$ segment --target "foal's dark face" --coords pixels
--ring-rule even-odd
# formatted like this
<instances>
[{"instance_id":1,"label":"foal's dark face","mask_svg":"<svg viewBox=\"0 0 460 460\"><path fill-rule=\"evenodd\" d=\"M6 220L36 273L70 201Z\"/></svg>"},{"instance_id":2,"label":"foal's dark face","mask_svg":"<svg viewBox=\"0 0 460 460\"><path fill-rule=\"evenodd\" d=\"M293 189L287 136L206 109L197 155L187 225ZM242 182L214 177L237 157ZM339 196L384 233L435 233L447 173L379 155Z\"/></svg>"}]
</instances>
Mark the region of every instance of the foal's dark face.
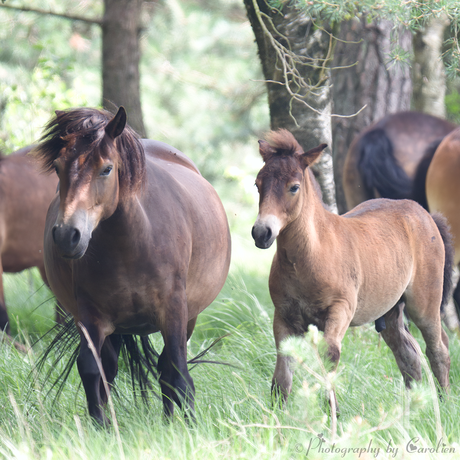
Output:
<instances>
[{"instance_id":1,"label":"foal's dark face","mask_svg":"<svg viewBox=\"0 0 460 460\"><path fill-rule=\"evenodd\" d=\"M274 156L267 161L256 178L256 183L259 193L259 211L252 233L256 246L263 249L270 247L280 232L299 215L303 201L303 192L302 194L304 172L297 156Z\"/></svg>"},{"instance_id":2,"label":"foal's dark face","mask_svg":"<svg viewBox=\"0 0 460 460\"><path fill-rule=\"evenodd\" d=\"M52 231L53 239L60 255L66 258L76 259L80 258L85 254L93 231L101 221L111 216L117 207L119 190L118 177L118 155L112 139L106 139L106 134L99 147L91 151L87 149L88 141L84 138L77 138L69 142L61 151L54 163L55 170L60 180L60 206L58 215Z\"/></svg>"}]
</instances>

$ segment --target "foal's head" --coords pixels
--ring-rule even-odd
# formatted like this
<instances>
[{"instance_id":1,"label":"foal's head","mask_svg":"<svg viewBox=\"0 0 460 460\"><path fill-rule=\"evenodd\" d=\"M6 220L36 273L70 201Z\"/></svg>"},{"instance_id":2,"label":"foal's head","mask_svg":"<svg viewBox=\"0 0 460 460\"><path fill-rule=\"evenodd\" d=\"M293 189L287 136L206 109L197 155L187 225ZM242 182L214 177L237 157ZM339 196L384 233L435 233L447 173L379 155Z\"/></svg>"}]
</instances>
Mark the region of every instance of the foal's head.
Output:
<instances>
[{"instance_id":1,"label":"foal's head","mask_svg":"<svg viewBox=\"0 0 460 460\"><path fill-rule=\"evenodd\" d=\"M259 193L259 214L252 230L252 235L255 241L256 246L263 249L270 247L278 235L287 225L298 217L301 211L305 197L305 175L310 173L306 169L318 159L322 151L327 145L323 144L305 153L294 137L289 131L283 129L270 132L264 140L259 141L260 153L265 163L255 180Z\"/></svg>"},{"instance_id":2,"label":"foal's head","mask_svg":"<svg viewBox=\"0 0 460 460\"><path fill-rule=\"evenodd\" d=\"M126 112L122 106L115 116L107 112L90 108L73 109L65 112L57 111L56 116L48 124L35 154L41 162L44 170L51 172L54 168L60 180L59 192L60 196L59 213L52 229L52 235L58 251L63 257L77 259L85 254L93 231L101 221L111 216L117 208L120 201L137 192L143 183L145 172L144 164L145 160L143 149L136 135L126 124Z\"/></svg>"}]
</instances>

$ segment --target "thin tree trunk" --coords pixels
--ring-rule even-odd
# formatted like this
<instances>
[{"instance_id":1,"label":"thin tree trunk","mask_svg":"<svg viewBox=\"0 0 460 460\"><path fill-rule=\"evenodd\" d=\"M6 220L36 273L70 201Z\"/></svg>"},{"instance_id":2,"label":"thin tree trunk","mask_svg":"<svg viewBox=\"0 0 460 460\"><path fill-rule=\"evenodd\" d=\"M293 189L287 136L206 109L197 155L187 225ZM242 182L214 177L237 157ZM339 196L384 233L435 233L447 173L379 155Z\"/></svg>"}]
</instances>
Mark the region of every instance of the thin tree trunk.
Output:
<instances>
[{"instance_id":1,"label":"thin tree trunk","mask_svg":"<svg viewBox=\"0 0 460 460\"><path fill-rule=\"evenodd\" d=\"M331 56L333 43L328 26L314 22L300 10L286 4L280 12L269 8L264 0L244 0L249 18L255 35L263 70L267 85L271 124L271 129L285 128L292 132L305 151L322 143L326 143L330 146L314 169L323 193L323 201L335 210L335 202L332 163L330 151L332 141L331 130L331 95L328 64ZM287 54L279 50L283 46ZM289 56L296 56L292 61ZM286 77L289 86L286 86Z\"/></svg>"},{"instance_id":2,"label":"thin tree trunk","mask_svg":"<svg viewBox=\"0 0 460 460\"><path fill-rule=\"evenodd\" d=\"M142 136L146 136L143 120L140 99L140 83L139 64L140 56L139 41L140 19L142 0L104 0L105 11L102 24L103 36L102 64L103 72L103 107L110 109L123 105L127 111L129 125Z\"/></svg>"},{"instance_id":3,"label":"thin tree trunk","mask_svg":"<svg viewBox=\"0 0 460 460\"><path fill-rule=\"evenodd\" d=\"M445 103L444 99L446 91L445 69L442 59L442 47L444 39L444 32L449 23L446 17L432 18L426 26L416 32L413 37L414 61L412 69L413 87L413 106L415 110L427 113L443 118L446 116Z\"/></svg>"},{"instance_id":4,"label":"thin tree trunk","mask_svg":"<svg viewBox=\"0 0 460 460\"><path fill-rule=\"evenodd\" d=\"M342 175L344 160L349 146L356 135L365 128L389 113L410 109L412 87L409 66L405 64L388 64L393 26L391 22L383 20L369 24L364 16L361 20L354 19L342 22L334 55L332 77L333 87L334 113L344 115L354 114L366 106L357 116L349 118L334 117L332 121L333 151L337 206L340 213L347 211L342 185ZM399 46L407 52L411 52L411 34L407 31L399 30Z\"/></svg>"}]
</instances>

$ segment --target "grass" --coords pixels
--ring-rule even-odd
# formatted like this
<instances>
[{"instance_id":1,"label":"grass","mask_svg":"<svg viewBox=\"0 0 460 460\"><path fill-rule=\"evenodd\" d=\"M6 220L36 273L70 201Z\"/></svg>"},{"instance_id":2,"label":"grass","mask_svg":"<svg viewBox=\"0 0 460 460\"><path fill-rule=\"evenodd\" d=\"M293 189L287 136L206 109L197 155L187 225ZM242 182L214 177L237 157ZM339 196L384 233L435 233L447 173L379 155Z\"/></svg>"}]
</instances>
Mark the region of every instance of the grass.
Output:
<instances>
[{"instance_id":1,"label":"grass","mask_svg":"<svg viewBox=\"0 0 460 460\"><path fill-rule=\"evenodd\" d=\"M26 355L5 344L0 349L0 458L37 459L235 459L294 459L307 458L455 458L460 453L458 416L460 395L458 390L460 349L458 338L450 332L451 378L452 390L440 404L440 424L435 413L437 397L430 388L426 372L421 383L410 392L406 391L392 354L371 325L349 330L345 337L337 375L333 377L324 372L318 353L322 343L313 330L303 340L291 340L285 345L297 362L292 394L285 409L271 407L270 385L276 357L271 324L273 309L268 293L267 278L272 253L253 249L249 236L235 238L234 261L228 281L216 301L201 314L189 345L189 356L193 357L224 333L230 333L209 352L208 358L229 363L234 367L204 363L191 370L196 389L197 425L189 426L178 410L171 424L162 419L162 404L153 396L148 405L134 399L125 367L121 365L114 402L116 421L110 429L98 429L88 417L85 398L76 369L72 370L59 401L54 403L55 392L32 369L40 350L40 345ZM13 331L21 340L32 341L53 324L53 303L38 274L25 272L19 275L5 275L5 285ZM336 434L332 434L330 411L325 394L328 384L335 385L340 411ZM409 453L409 443L425 453ZM423 340L416 329L413 333L424 350ZM158 350L162 345L161 336L153 339ZM45 372L53 367L51 360L45 367ZM437 453L429 453L440 442Z\"/></svg>"}]
</instances>

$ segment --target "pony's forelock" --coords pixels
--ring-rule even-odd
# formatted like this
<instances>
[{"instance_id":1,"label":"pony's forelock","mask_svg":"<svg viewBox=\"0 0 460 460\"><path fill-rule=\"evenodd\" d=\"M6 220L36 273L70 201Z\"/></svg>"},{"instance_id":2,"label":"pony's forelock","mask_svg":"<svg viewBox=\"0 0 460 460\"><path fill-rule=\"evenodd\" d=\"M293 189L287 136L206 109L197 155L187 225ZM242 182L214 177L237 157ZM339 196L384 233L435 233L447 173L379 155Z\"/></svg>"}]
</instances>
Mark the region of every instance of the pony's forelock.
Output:
<instances>
[{"instance_id":1,"label":"pony's forelock","mask_svg":"<svg viewBox=\"0 0 460 460\"><path fill-rule=\"evenodd\" d=\"M281 129L274 131L269 131L264 138L267 144L261 143L260 146L261 154L266 162L268 160L274 156L289 156L300 155L304 152L302 148L291 132L285 129Z\"/></svg>"},{"instance_id":2,"label":"pony's forelock","mask_svg":"<svg viewBox=\"0 0 460 460\"><path fill-rule=\"evenodd\" d=\"M76 155L87 155L100 147L105 135L105 127L115 115L110 112L92 108L77 108L64 111L57 111L55 116L47 123L39 144L31 153L38 161L43 172L48 173L54 169L54 161L60 156L61 150L77 139L86 138L87 140L85 151L76 152ZM138 136L133 129L126 125L122 133L115 140L115 144L120 156L121 163L119 171L120 183L120 190L135 192L141 188L145 178L145 155Z\"/></svg>"}]
</instances>

